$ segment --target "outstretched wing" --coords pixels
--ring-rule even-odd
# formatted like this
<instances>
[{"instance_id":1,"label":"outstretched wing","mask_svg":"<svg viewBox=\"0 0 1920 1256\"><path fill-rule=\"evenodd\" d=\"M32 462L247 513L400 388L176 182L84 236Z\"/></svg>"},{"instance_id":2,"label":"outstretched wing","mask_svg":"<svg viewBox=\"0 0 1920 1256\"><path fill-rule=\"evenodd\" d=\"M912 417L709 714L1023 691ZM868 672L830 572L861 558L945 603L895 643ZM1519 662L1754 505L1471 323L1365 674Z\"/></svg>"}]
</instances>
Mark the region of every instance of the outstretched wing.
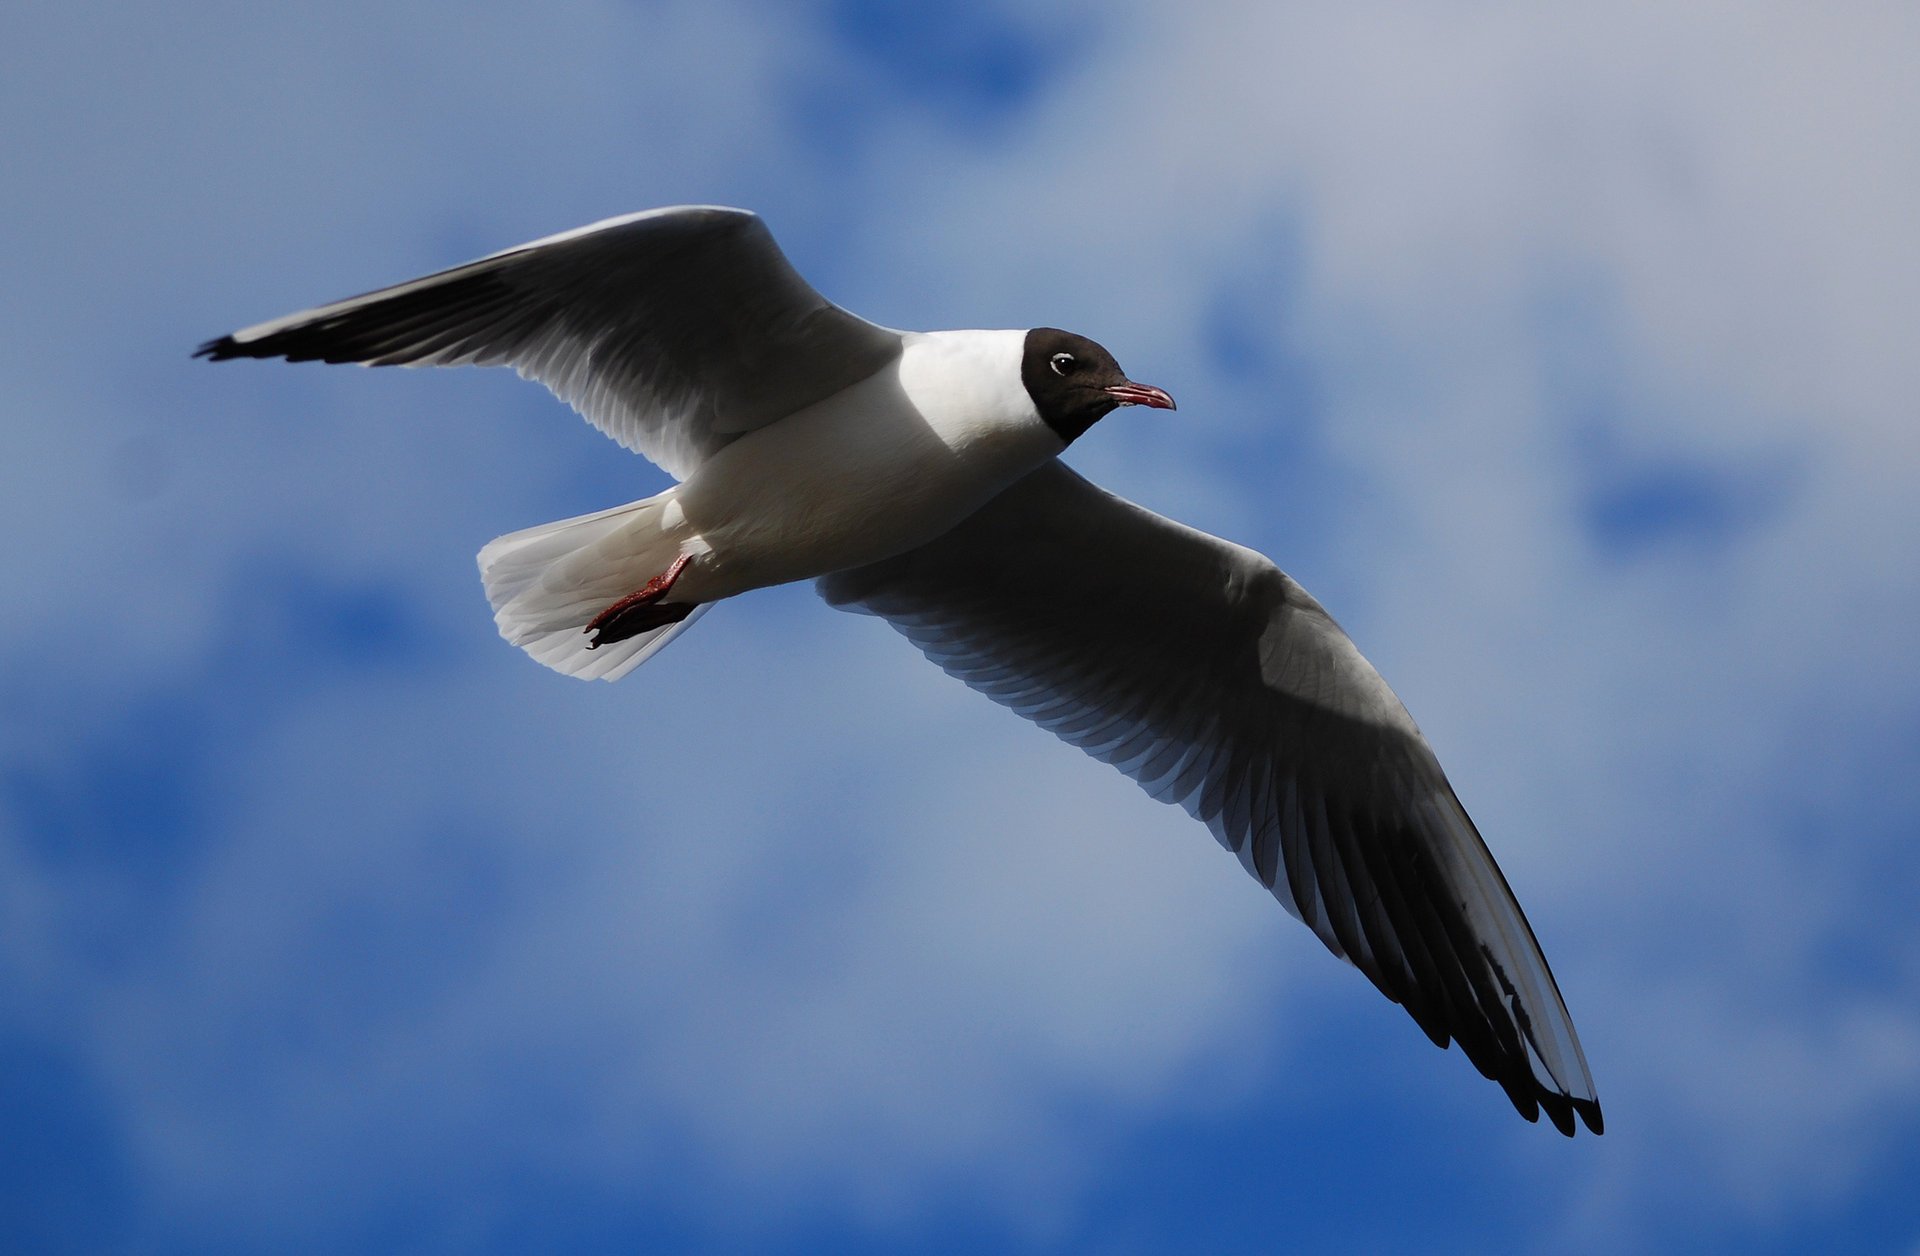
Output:
<instances>
[{"instance_id":1,"label":"outstretched wing","mask_svg":"<svg viewBox=\"0 0 1920 1256\"><path fill-rule=\"evenodd\" d=\"M819 590L831 604L883 616L949 674L1132 777L1156 798L1186 807L1290 911L1411 1015L1438 1046L1454 1040L1530 1121L1541 1108L1569 1136L1577 1113L1596 1134L1603 1121L1586 1062L1556 983L1517 902L1422 736L1394 694L1319 604L1266 558L1107 494L1056 462L1027 477L945 537L895 558L824 578Z\"/></svg>"},{"instance_id":2,"label":"outstretched wing","mask_svg":"<svg viewBox=\"0 0 1920 1256\"><path fill-rule=\"evenodd\" d=\"M744 210L677 206L620 217L520 246L446 271L264 323L203 344L195 354L217 360L246 357L388 365L507 365L545 385L607 434L680 478L733 438L785 416L873 374L900 353L901 334L864 321L827 301L791 267L760 218Z\"/></svg>"}]
</instances>

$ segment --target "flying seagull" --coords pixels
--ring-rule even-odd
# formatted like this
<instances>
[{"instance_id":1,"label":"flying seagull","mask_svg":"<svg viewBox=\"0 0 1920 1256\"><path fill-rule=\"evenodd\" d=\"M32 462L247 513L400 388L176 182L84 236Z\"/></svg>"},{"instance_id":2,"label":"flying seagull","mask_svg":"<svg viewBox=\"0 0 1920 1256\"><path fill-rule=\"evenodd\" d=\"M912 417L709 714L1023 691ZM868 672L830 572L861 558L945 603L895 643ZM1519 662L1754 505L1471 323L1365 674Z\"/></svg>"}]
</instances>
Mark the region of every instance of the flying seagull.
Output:
<instances>
[{"instance_id":1,"label":"flying seagull","mask_svg":"<svg viewBox=\"0 0 1920 1256\"><path fill-rule=\"evenodd\" d=\"M481 576L503 637L568 676L616 680L653 655L716 602L756 588L811 578L829 605L881 616L951 675L1136 780L1152 797L1184 807L1334 953L1360 970L1443 1048L1453 1040L1530 1122L1542 1111L1563 1134L1604 1128L1594 1085L1564 1002L1525 916L1423 737L1394 693L1318 603L1263 555L1169 520L1090 484L1057 457L1116 407L1175 408L1166 391L1130 380L1097 342L1059 329L898 332L864 321L824 299L792 268L757 215L734 208L673 206L606 220L427 276L260 324L201 345L195 356L411 366L506 365L545 385L613 439L664 467L679 483L643 501L502 536L479 552Z\"/></svg>"}]
</instances>

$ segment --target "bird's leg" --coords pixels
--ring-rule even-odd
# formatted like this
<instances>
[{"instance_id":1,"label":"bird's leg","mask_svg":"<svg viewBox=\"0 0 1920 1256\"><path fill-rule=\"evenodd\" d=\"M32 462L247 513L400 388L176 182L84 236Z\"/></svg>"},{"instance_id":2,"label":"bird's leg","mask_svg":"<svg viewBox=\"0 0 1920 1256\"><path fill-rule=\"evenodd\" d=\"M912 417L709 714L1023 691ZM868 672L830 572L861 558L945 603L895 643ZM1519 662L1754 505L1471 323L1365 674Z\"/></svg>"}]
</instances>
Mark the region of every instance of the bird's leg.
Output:
<instances>
[{"instance_id":1,"label":"bird's leg","mask_svg":"<svg viewBox=\"0 0 1920 1256\"><path fill-rule=\"evenodd\" d=\"M665 603L660 600L668 593L691 559L690 554L677 556L667 570L649 580L645 586L609 605L590 620L582 631L595 634L587 647L592 649L622 641L645 632L684 620L695 608L695 603Z\"/></svg>"}]
</instances>

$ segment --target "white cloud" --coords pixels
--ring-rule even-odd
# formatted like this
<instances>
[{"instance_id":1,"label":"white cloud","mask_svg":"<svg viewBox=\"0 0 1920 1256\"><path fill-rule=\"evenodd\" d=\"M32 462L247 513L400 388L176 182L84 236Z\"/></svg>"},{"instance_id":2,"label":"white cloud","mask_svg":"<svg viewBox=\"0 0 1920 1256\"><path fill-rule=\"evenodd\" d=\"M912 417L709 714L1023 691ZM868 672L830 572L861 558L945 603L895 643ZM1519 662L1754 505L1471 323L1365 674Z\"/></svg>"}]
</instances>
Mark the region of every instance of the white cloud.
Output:
<instances>
[{"instance_id":1,"label":"white cloud","mask_svg":"<svg viewBox=\"0 0 1920 1256\"><path fill-rule=\"evenodd\" d=\"M959 1182L1039 1219L1092 1170L1040 1171L1099 1133L1068 1117L1076 1105L1151 1111L1224 1029L1266 1037L1256 1015L1306 945L1272 952L1282 922L1212 846L1044 736L993 736L999 712L945 702L947 682L892 641L806 606L821 623L790 633L778 658L757 653L763 630L739 613L627 696L571 686L556 698L544 673L509 667L478 687L468 672L339 684L253 732L215 790L231 802L191 889L146 950L97 995L98 1050L164 1198L187 1201L256 1238L309 1211L307 1225L337 1224L339 1200L378 1199L397 1162L434 1181L474 1172L465 1137L505 1138L534 1111L552 1143L513 1153L545 1169L604 1181L644 1172L685 1138L710 1177L762 1184L758 1208L705 1222L759 1225L823 1191L878 1226L913 1214L935 1184ZM868 704L863 690L782 681L880 673L891 702ZM1227 1068L1195 1100L1214 1104L1254 1080ZM395 1108L409 1112L406 1135L384 1145Z\"/></svg>"}]
</instances>

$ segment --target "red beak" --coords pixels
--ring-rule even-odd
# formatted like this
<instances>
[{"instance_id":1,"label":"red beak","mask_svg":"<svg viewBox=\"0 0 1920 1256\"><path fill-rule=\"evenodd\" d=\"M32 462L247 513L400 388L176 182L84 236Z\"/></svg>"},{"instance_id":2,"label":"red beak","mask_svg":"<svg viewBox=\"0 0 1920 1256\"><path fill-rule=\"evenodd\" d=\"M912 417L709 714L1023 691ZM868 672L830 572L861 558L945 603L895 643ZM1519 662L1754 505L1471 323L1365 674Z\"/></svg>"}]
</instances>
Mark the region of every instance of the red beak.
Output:
<instances>
[{"instance_id":1,"label":"red beak","mask_svg":"<svg viewBox=\"0 0 1920 1256\"><path fill-rule=\"evenodd\" d=\"M1103 390L1110 396L1114 397L1122 405L1143 405L1154 408L1173 410L1178 409L1172 397L1162 389L1129 381Z\"/></svg>"}]
</instances>

